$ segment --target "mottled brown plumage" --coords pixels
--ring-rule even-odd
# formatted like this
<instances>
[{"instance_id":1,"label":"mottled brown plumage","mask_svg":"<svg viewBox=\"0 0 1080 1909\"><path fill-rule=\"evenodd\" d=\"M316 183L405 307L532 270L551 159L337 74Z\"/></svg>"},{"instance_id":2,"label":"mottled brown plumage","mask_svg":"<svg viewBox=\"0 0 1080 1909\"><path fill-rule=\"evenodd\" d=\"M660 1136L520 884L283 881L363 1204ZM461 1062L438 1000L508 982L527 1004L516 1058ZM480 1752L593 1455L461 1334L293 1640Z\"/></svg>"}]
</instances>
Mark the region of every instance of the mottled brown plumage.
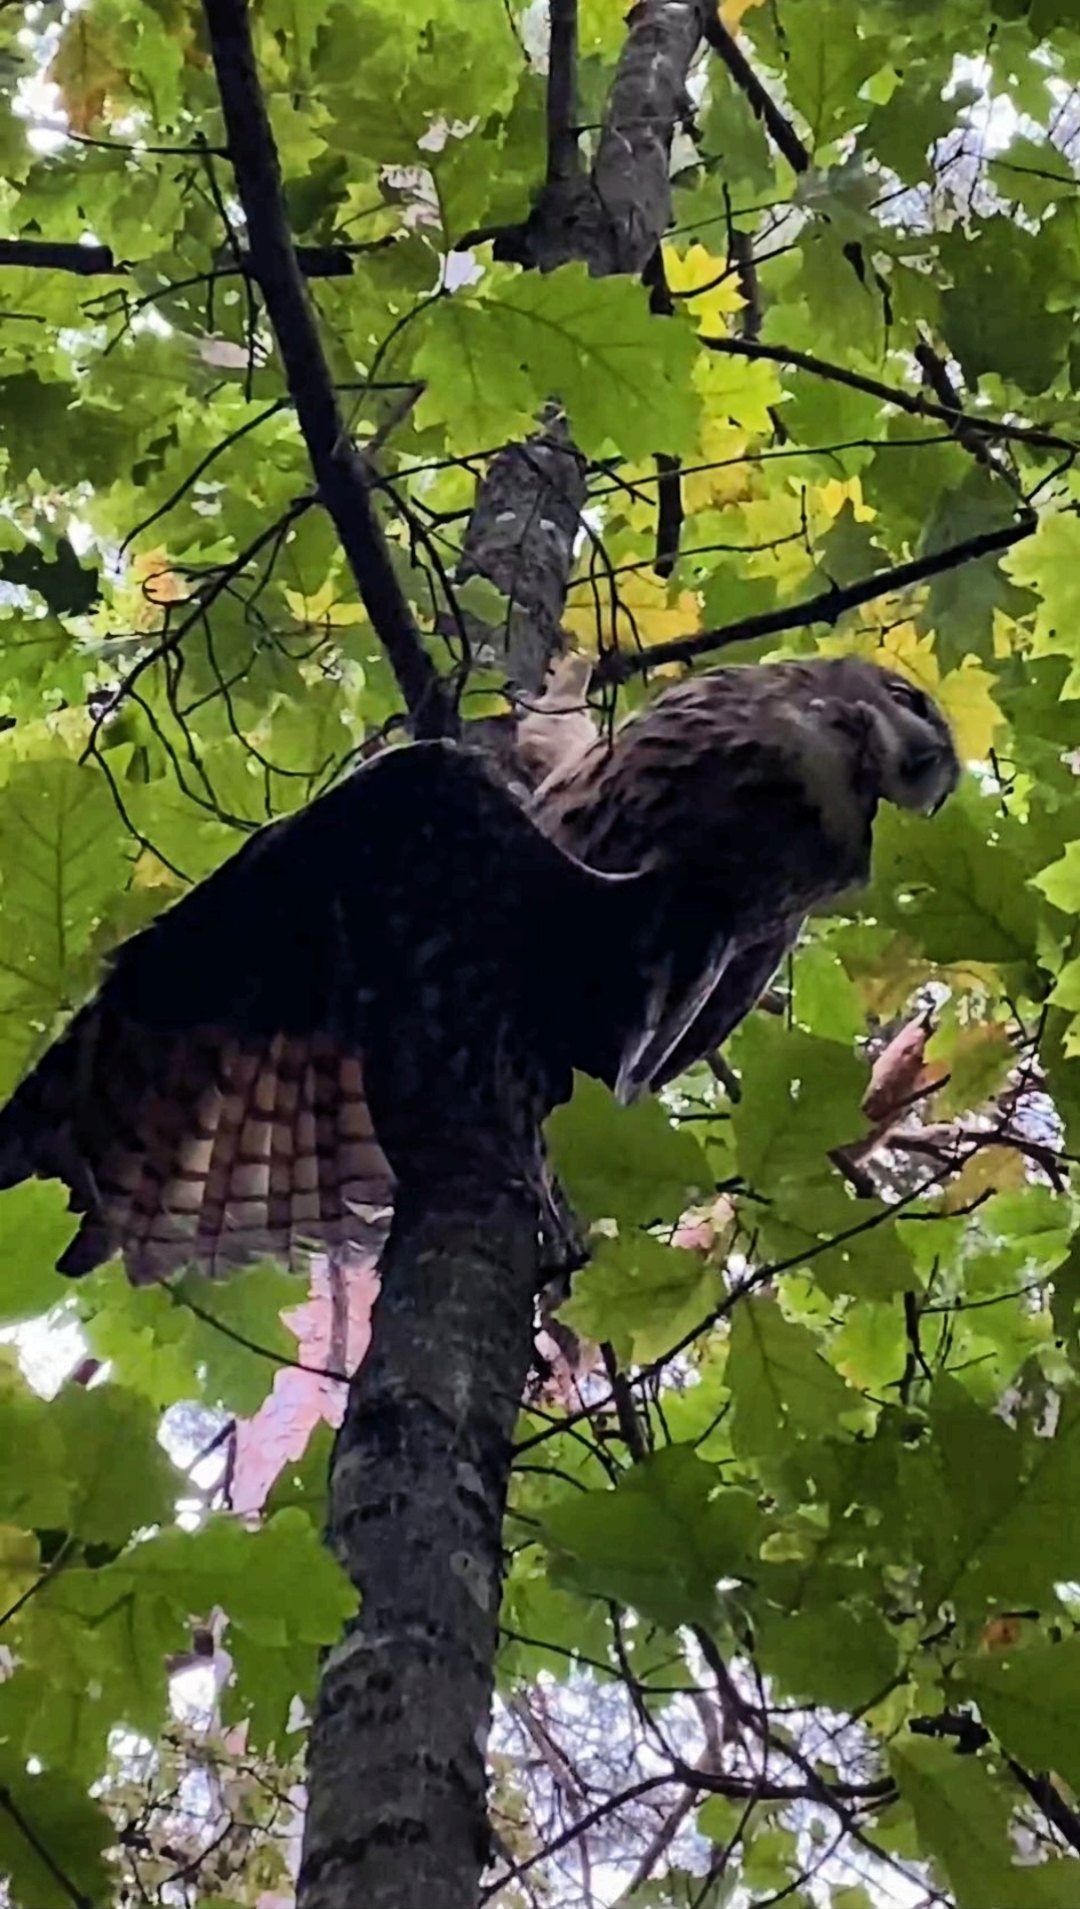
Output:
<instances>
[{"instance_id":1,"label":"mottled brown plumage","mask_svg":"<svg viewBox=\"0 0 1080 1909\"><path fill-rule=\"evenodd\" d=\"M609 1081L624 1100L665 1081L717 1043L752 1006L811 908L866 877L877 801L933 810L957 782L958 762L941 715L909 685L853 658L714 671L673 687L607 742L586 743L539 788L526 814L475 755L437 744L390 752L297 816L267 828L210 879L117 953L108 980L0 1112L0 1187L35 1174L62 1178L83 1221L61 1268L80 1274L121 1248L133 1279L156 1278L193 1259L214 1270L254 1257L379 1233L393 1197L387 1082L399 1060L394 1030L412 1029L408 1066L416 1066L415 1028L430 1030L429 1050L469 1082L470 1058L494 1043L523 1064L537 1058L561 1091L575 1066Z\"/></svg>"},{"instance_id":2,"label":"mottled brown plumage","mask_svg":"<svg viewBox=\"0 0 1080 1909\"><path fill-rule=\"evenodd\" d=\"M947 725L934 703L908 681L855 656L719 669L683 680L619 729L610 743L601 738L560 765L538 789L531 809L547 834L590 866L607 872L649 868L661 878L670 914L671 975L665 980L663 948L649 1026L622 1056L619 1079L623 1097L670 1080L724 1039L753 1006L795 941L807 912L868 878L874 816L880 799L933 812L957 784L959 767ZM710 952L692 979L678 973L688 920L704 918L717 930Z\"/></svg>"}]
</instances>

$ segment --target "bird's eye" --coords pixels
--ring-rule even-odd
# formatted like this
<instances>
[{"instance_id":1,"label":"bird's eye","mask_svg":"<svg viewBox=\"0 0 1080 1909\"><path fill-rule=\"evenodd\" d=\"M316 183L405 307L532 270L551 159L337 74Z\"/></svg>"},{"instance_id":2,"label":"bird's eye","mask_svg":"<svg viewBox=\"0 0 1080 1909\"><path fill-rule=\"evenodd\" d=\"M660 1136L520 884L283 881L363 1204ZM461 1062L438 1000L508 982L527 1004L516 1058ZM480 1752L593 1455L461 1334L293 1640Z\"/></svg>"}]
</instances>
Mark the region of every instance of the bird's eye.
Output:
<instances>
[{"instance_id":1,"label":"bird's eye","mask_svg":"<svg viewBox=\"0 0 1080 1909\"><path fill-rule=\"evenodd\" d=\"M908 681L897 679L889 681L888 690L893 700L923 719L929 718L931 711L929 700L923 691Z\"/></svg>"}]
</instances>

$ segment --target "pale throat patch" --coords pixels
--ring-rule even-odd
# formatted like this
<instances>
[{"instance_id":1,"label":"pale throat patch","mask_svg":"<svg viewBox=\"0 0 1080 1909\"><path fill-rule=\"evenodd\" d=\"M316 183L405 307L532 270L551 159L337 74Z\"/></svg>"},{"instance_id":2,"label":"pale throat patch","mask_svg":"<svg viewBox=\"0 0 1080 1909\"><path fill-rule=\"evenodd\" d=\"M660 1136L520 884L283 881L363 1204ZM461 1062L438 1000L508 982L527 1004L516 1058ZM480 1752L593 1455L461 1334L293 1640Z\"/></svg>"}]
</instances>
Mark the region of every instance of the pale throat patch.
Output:
<instances>
[{"instance_id":1,"label":"pale throat patch","mask_svg":"<svg viewBox=\"0 0 1080 1909\"><path fill-rule=\"evenodd\" d=\"M821 719L822 703L815 698L807 708L784 708L779 718L781 752L795 773L809 802L817 809L826 833L848 855L860 854L865 844L868 818L865 802L854 785L852 743L841 731Z\"/></svg>"}]
</instances>

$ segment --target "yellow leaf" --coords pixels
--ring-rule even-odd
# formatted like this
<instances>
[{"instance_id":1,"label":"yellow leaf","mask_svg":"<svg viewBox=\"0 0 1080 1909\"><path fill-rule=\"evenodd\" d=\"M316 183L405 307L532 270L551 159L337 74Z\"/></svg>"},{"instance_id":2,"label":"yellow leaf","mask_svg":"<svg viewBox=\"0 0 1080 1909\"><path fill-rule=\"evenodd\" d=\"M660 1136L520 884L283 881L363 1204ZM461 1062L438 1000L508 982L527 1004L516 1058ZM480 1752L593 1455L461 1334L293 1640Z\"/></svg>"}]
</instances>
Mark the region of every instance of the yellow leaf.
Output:
<instances>
[{"instance_id":1,"label":"yellow leaf","mask_svg":"<svg viewBox=\"0 0 1080 1909\"><path fill-rule=\"evenodd\" d=\"M189 594L189 586L172 567L165 547L157 547L133 557L129 573L131 581L138 586L145 599L154 605L185 600Z\"/></svg>"},{"instance_id":2,"label":"yellow leaf","mask_svg":"<svg viewBox=\"0 0 1080 1909\"><path fill-rule=\"evenodd\" d=\"M87 742L93 725L93 719L87 709L76 706L50 712L45 716L32 722L20 722L0 735L0 760L7 758L9 762L49 758L64 754L75 756L81 753Z\"/></svg>"},{"instance_id":3,"label":"yellow leaf","mask_svg":"<svg viewBox=\"0 0 1080 1909\"><path fill-rule=\"evenodd\" d=\"M682 302L687 302L699 329L719 333L726 330L725 319L745 306L746 300L739 290L737 273L726 260L715 256L695 241L681 257L672 244L664 243L663 250L665 278L670 289Z\"/></svg>"},{"instance_id":4,"label":"yellow leaf","mask_svg":"<svg viewBox=\"0 0 1080 1909\"><path fill-rule=\"evenodd\" d=\"M73 132L85 135L105 114L106 106L112 94L128 91L128 71L123 58L122 33L101 19L85 12L76 12L69 19L45 77L59 89L63 108Z\"/></svg>"},{"instance_id":5,"label":"yellow leaf","mask_svg":"<svg viewBox=\"0 0 1080 1909\"><path fill-rule=\"evenodd\" d=\"M40 1575L40 1552L37 1538L31 1533L7 1524L0 1524L0 1605L6 1611L35 1584Z\"/></svg>"},{"instance_id":6,"label":"yellow leaf","mask_svg":"<svg viewBox=\"0 0 1080 1909\"><path fill-rule=\"evenodd\" d=\"M733 426L724 417L706 414L697 451L687 463L711 468L688 469L683 476L684 505L689 516L713 507L722 507L742 501L751 495L753 468L745 460L748 441L746 433ZM650 503L650 511L655 517L655 506Z\"/></svg>"},{"instance_id":7,"label":"yellow leaf","mask_svg":"<svg viewBox=\"0 0 1080 1909\"><path fill-rule=\"evenodd\" d=\"M937 693L937 700L952 726L958 752L962 760L986 759L990 751L995 731L1004 719L993 698L994 675L980 666L974 658L968 657L960 666L942 678Z\"/></svg>"},{"instance_id":8,"label":"yellow leaf","mask_svg":"<svg viewBox=\"0 0 1080 1909\"><path fill-rule=\"evenodd\" d=\"M763 0L723 0L720 9L720 18L725 27L732 32L736 30L744 15L754 7L763 4Z\"/></svg>"},{"instance_id":9,"label":"yellow leaf","mask_svg":"<svg viewBox=\"0 0 1080 1909\"><path fill-rule=\"evenodd\" d=\"M743 573L748 576L767 576L773 579L781 590L791 591L809 575L813 568L813 559L806 537L802 500L791 491L782 491L763 498L755 498L740 506L741 532L740 539L747 547Z\"/></svg>"},{"instance_id":10,"label":"yellow leaf","mask_svg":"<svg viewBox=\"0 0 1080 1909\"><path fill-rule=\"evenodd\" d=\"M361 604L340 601L336 581L328 577L314 596L306 597L301 593L285 589L283 593L288 606L298 622L310 626L327 625L340 626L363 622L366 616Z\"/></svg>"},{"instance_id":11,"label":"yellow leaf","mask_svg":"<svg viewBox=\"0 0 1080 1909\"><path fill-rule=\"evenodd\" d=\"M750 362L727 354L702 351L693 367L692 382L702 398L707 415L743 427L747 432L765 435L773 429L770 408L779 403L783 396L777 367L765 361Z\"/></svg>"},{"instance_id":12,"label":"yellow leaf","mask_svg":"<svg viewBox=\"0 0 1080 1909\"><path fill-rule=\"evenodd\" d=\"M973 1203L988 1192L998 1192L1019 1188L1027 1182L1023 1158L1014 1148L988 1146L981 1148L970 1157L956 1178L947 1184L942 1199L942 1209L948 1213L969 1211Z\"/></svg>"},{"instance_id":13,"label":"yellow leaf","mask_svg":"<svg viewBox=\"0 0 1080 1909\"><path fill-rule=\"evenodd\" d=\"M883 1020L901 1012L911 1000L913 994L931 978L959 994L977 992L994 999L1000 990L1000 977L994 966L971 961L947 965L931 963L906 936L898 933L891 937L884 949L876 949L871 957L859 956L853 951L845 953L845 963L867 1012Z\"/></svg>"},{"instance_id":14,"label":"yellow leaf","mask_svg":"<svg viewBox=\"0 0 1080 1909\"><path fill-rule=\"evenodd\" d=\"M941 678L939 665L934 652L934 639L932 634L920 635L913 622L906 621L895 625L883 633L877 660L907 677L929 693L936 696Z\"/></svg>"},{"instance_id":15,"label":"yellow leaf","mask_svg":"<svg viewBox=\"0 0 1080 1909\"><path fill-rule=\"evenodd\" d=\"M1007 1030L997 1023L977 1023L962 1027L946 1022L932 1037L926 1048L927 1064L946 1070L948 1077L935 1097L935 1108L938 1118L946 1118L981 1107L999 1091L1013 1063L1014 1051Z\"/></svg>"},{"instance_id":16,"label":"yellow leaf","mask_svg":"<svg viewBox=\"0 0 1080 1909\"><path fill-rule=\"evenodd\" d=\"M570 584L568 609L562 620L565 628L578 637L584 649L596 651L598 614L604 645L617 641L619 647L632 648L639 642L648 646L692 633L700 627L700 605L696 592L682 591L671 601L668 585L647 567L616 578L619 603L613 608L606 580L600 579L598 606L596 585L592 577L580 577Z\"/></svg>"},{"instance_id":17,"label":"yellow leaf","mask_svg":"<svg viewBox=\"0 0 1080 1909\"><path fill-rule=\"evenodd\" d=\"M151 890L164 889L179 893L185 891L186 885L150 848L140 852L134 863L132 871L132 884L135 888Z\"/></svg>"},{"instance_id":18,"label":"yellow leaf","mask_svg":"<svg viewBox=\"0 0 1080 1909\"><path fill-rule=\"evenodd\" d=\"M846 503L850 501L855 519L859 522L873 521L877 514L873 508L865 504L862 495L860 478L856 475L846 481L835 478L816 488L818 497L830 518L835 519L840 513Z\"/></svg>"},{"instance_id":19,"label":"yellow leaf","mask_svg":"<svg viewBox=\"0 0 1080 1909\"><path fill-rule=\"evenodd\" d=\"M1030 646L1029 639L1018 623L995 606L992 615L992 647L995 660L1009 660L1012 656L1025 653Z\"/></svg>"}]
</instances>

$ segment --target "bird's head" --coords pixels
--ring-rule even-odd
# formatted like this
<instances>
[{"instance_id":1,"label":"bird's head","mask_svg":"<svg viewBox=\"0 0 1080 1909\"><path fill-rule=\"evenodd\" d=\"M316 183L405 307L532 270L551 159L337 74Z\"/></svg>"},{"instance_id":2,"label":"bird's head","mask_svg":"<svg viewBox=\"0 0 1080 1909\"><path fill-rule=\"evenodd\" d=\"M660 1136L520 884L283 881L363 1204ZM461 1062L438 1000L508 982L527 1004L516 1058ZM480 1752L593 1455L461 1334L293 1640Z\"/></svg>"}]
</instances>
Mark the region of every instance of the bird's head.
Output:
<instances>
[{"instance_id":1,"label":"bird's head","mask_svg":"<svg viewBox=\"0 0 1080 1909\"><path fill-rule=\"evenodd\" d=\"M933 699L909 679L860 657L835 658L834 692L839 694L841 721L849 710L864 726L871 764L880 797L900 807L934 815L957 787L962 770L948 723Z\"/></svg>"}]
</instances>

